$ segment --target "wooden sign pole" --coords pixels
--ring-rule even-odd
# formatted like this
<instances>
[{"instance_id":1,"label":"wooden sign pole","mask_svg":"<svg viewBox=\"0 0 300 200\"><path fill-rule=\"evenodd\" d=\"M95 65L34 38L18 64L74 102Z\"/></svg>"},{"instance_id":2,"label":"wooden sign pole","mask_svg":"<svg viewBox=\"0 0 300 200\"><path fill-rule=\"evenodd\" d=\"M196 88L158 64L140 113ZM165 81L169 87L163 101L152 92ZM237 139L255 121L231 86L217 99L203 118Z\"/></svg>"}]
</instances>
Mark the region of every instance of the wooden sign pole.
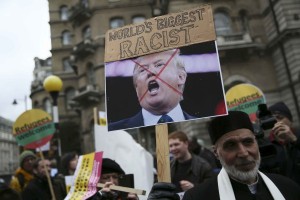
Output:
<instances>
[{"instance_id":1,"label":"wooden sign pole","mask_svg":"<svg viewBox=\"0 0 300 200\"><path fill-rule=\"evenodd\" d=\"M171 183L170 166L169 150L168 139L168 125L166 124L158 124L160 125L156 125L156 147L157 161L157 165L158 181L161 182L166 182Z\"/></svg>"},{"instance_id":2,"label":"wooden sign pole","mask_svg":"<svg viewBox=\"0 0 300 200\"><path fill-rule=\"evenodd\" d=\"M52 198L52 200L56 200L55 194L54 192L52 183L50 177L49 173L46 166L44 166L48 183ZM45 160L43 153L41 149L39 149L41 158L43 162L43 165Z\"/></svg>"}]
</instances>

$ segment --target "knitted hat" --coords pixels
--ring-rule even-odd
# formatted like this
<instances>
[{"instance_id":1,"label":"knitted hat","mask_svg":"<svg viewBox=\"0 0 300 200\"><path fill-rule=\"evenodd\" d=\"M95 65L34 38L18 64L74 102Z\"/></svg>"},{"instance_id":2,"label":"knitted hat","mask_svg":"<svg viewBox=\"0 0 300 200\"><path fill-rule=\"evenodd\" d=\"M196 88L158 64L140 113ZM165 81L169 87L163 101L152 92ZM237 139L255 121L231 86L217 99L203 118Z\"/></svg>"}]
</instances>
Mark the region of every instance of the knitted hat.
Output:
<instances>
[{"instance_id":1,"label":"knitted hat","mask_svg":"<svg viewBox=\"0 0 300 200\"><path fill-rule=\"evenodd\" d=\"M36 158L36 156L32 151L26 150L22 152L19 157L19 161L21 168L23 164L23 162L27 157L32 157Z\"/></svg>"},{"instance_id":2,"label":"knitted hat","mask_svg":"<svg viewBox=\"0 0 300 200\"><path fill-rule=\"evenodd\" d=\"M125 174L125 173L118 163L115 162L115 161L108 158L103 158L102 163L102 174L112 173Z\"/></svg>"},{"instance_id":3,"label":"knitted hat","mask_svg":"<svg viewBox=\"0 0 300 200\"><path fill-rule=\"evenodd\" d=\"M238 129L243 129L243 128L251 130L253 133L253 125L249 118L248 114L244 112L240 111L230 111L229 110L228 115L214 118L210 123L208 128L210 137L213 144L215 144L217 140L227 133Z\"/></svg>"},{"instance_id":4,"label":"knitted hat","mask_svg":"<svg viewBox=\"0 0 300 200\"><path fill-rule=\"evenodd\" d=\"M291 112L288 107L287 107L285 103L281 102L278 102L269 107L269 110L274 114L280 114L284 116L290 120L291 121L293 121L293 118Z\"/></svg>"}]
</instances>

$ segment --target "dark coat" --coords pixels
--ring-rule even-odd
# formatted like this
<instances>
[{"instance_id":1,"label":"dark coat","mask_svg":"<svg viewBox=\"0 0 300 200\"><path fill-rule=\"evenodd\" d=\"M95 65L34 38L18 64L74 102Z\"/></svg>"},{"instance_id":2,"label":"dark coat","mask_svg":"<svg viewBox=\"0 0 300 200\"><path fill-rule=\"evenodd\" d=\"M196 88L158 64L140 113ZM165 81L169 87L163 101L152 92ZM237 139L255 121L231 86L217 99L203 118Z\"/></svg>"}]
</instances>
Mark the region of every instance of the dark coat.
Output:
<instances>
[{"instance_id":1,"label":"dark coat","mask_svg":"<svg viewBox=\"0 0 300 200\"><path fill-rule=\"evenodd\" d=\"M216 176L213 172L213 171L211 167L207 161L200 157L192 154L192 160L191 165L187 173L189 174L184 179L194 184L195 185L197 185L201 183L206 180ZM175 159L173 159L170 164L171 166L171 175L172 183L176 185L178 187L179 184L178 183L174 183L173 181L178 163ZM178 191L181 191L181 188L177 188Z\"/></svg>"},{"instance_id":2,"label":"dark coat","mask_svg":"<svg viewBox=\"0 0 300 200\"><path fill-rule=\"evenodd\" d=\"M247 185L239 183L230 179L234 192L236 200L273 200L271 194L263 181L260 176L257 187L257 193L252 195ZM212 179L208 180L201 184L187 191L184 195L183 200L197 200L201 199L216 200L220 200L218 188L217 178ZM300 200L300 186L291 180L283 176L275 174L264 174L269 178L270 178L280 191L286 200Z\"/></svg>"},{"instance_id":3,"label":"dark coat","mask_svg":"<svg viewBox=\"0 0 300 200\"><path fill-rule=\"evenodd\" d=\"M35 177L27 186L22 193L22 198L25 200L52 200L51 194L47 179L45 178ZM56 196L56 200L63 200L66 196L66 187L63 180L60 178L54 178L56 179L51 179L54 192L55 196Z\"/></svg>"},{"instance_id":4,"label":"dark coat","mask_svg":"<svg viewBox=\"0 0 300 200\"><path fill-rule=\"evenodd\" d=\"M137 127L144 126L144 121L142 113L142 110L132 117L121 120L116 122L110 123L109 122L108 129L109 131L116 130L131 128ZM186 120L191 119L195 119L195 117L187 114L188 113L183 112L184 117Z\"/></svg>"},{"instance_id":5,"label":"dark coat","mask_svg":"<svg viewBox=\"0 0 300 200\"><path fill-rule=\"evenodd\" d=\"M297 142L293 143L285 144L287 145L280 144L275 140L271 141L273 142L269 142L275 149L275 154L265 159L262 158L260 169L262 172L271 173L275 173L280 174L286 176L290 178L299 184L300 184L300 131L298 130L296 131L294 131L294 132L298 139Z\"/></svg>"}]
</instances>

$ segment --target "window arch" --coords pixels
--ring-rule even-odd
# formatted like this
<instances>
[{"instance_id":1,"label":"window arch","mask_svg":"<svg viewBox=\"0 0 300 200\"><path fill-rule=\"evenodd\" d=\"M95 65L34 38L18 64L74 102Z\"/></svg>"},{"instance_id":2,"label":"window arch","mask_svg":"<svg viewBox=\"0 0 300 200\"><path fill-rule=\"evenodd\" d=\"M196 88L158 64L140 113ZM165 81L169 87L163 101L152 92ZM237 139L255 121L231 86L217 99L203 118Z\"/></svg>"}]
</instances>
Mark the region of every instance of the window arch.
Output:
<instances>
[{"instance_id":1,"label":"window arch","mask_svg":"<svg viewBox=\"0 0 300 200\"><path fill-rule=\"evenodd\" d=\"M88 26L85 26L82 31L82 38L85 39L91 38L91 28L88 24Z\"/></svg>"},{"instance_id":2,"label":"window arch","mask_svg":"<svg viewBox=\"0 0 300 200\"><path fill-rule=\"evenodd\" d=\"M45 98L43 101L43 108L46 112L52 116L53 113L52 108L52 104L49 98Z\"/></svg>"},{"instance_id":3,"label":"window arch","mask_svg":"<svg viewBox=\"0 0 300 200\"><path fill-rule=\"evenodd\" d=\"M65 57L67 58L63 58L63 70L66 72L72 72L73 70L73 69L70 62L69 57Z\"/></svg>"},{"instance_id":4,"label":"window arch","mask_svg":"<svg viewBox=\"0 0 300 200\"><path fill-rule=\"evenodd\" d=\"M95 76L94 67L92 63L88 63L87 66L87 80L88 84L93 85L95 84Z\"/></svg>"},{"instance_id":5,"label":"window arch","mask_svg":"<svg viewBox=\"0 0 300 200\"><path fill-rule=\"evenodd\" d=\"M110 28L117 28L125 25L125 22L123 18L121 17L117 17L110 19Z\"/></svg>"},{"instance_id":6,"label":"window arch","mask_svg":"<svg viewBox=\"0 0 300 200\"><path fill-rule=\"evenodd\" d=\"M66 109L70 110L72 108L70 104L71 103L74 96L75 96L75 91L77 91L73 88L68 88L67 90L66 88L65 95L65 103Z\"/></svg>"},{"instance_id":7,"label":"window arch","mask_svg":"<svg viewBox=\"0 0 300 200\"><path fill-rule=\"evenodd\" d=\"M62 44L65 45L70 45L72 42L71 36L71 32L66 30L67 31L63 31L62 34Z\"/></svg>"},{"instance_id":8,"label":"window arch","mask_svg":"<svg viewBox=\"0 0 300 200\"><path fill-rule=\"evenodd\" d=\"M64 21L68 20L68 7L65 5L64 5L60 7L60 18L63 22Z\"/></svg>"},{"instance_id":9,"label":"window arch","mask_svg":"<svg viewBox=\"0 0 300 200\"><path fill-rule=\"evenodd\" d=\"M224 88L226 93L230 88L231 88L236 85L244 83L250 83L251 85L251 81L244 77L245 76L237 75L233 75L229 77L224 81Z\"/></svg>"},{"instance_id":10,"label":"window arch","mask_svg":"<svg viewBox=\"0 0 300 200\"><path fill-rule=\"evenodd\" d=\"M231 19L227 12L223 11L224 10L219 10L214 13L214 19L216 31L217 35L228 35L232 33L231 24Z\"/></svg>"},{"instance_id":11,"label":"window arch","mask_svg":"<svg viewBox=\"0 0 300 200\"><path fill-rule=\"evenodd\" d=\"M133 24L143 22L146 20L145 16L141 15L137 15L132 17L132 22Z\"/></svg>"}]
</instances>

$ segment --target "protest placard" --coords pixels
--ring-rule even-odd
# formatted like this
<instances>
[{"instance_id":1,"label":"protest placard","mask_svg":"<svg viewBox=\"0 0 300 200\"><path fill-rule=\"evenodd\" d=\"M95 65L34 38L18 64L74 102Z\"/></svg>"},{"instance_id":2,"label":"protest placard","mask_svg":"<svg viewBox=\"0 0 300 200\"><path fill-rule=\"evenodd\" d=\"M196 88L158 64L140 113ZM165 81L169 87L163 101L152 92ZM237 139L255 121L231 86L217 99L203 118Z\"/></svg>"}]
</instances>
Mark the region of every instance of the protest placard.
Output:
<instances>
[{"instance_id":1,"label":"protest placard","mask_svg":"<svg viewBox=\"0 0 300 200\"><path fill-rule=\"evenodd\" d=\"M52 137L55 132L55 126L50 115L44 111L39 109L31 109L21 114L17 119L13 126L13 134L15 137L18 144L28 149L34 149L42 146L46 144Z\"/></svg>"},{"instance_id":2,"label":"protest placard","mask_svg":"<svg viewBox=\"0 0 300 200\"><path fill-rule=\"evenodd\" d=\"M215 39L216 39L212 11L210 5L204 5L196 8L153 18L141 23L122 27L117 29L109 30L106 34L105 61L107 112L108 131L154 125L160 123L176 122L214 116L217 105L225 101L219 59ZM226 114L228 110L224 109L223 113L217 114Z\"/></svg>"},{"instance_id":3,"label":"protest placard","mask_svg":"<svg viewBox=\"0 0 300 200\"><path fill-rule=\"evenodd\" d=\"M83 155L80 156L76 168L73 179L74 183L71 187L69 192L65 200L79 200L86 199L90 197L97 192L97 185L101 175L101 171L102 161L103 152L94 152L89 154Z\"/></svg>"},{"instance_id":4,"label":"protest placard","mask_svg":"<svg viewBox=\"0 0 300 200\"><path fill-rule=\"evenodd\" d=\"M226 96L227 106L229 111L235 110L242 111L248 114L250 118L253 123L256 121L256 112L258 109L258 105L261 104L265 104L266 102L265 97L261 90L257 87L251 84L238 84L231 88L226 92Z\"/></svg>"}]
</instances>

